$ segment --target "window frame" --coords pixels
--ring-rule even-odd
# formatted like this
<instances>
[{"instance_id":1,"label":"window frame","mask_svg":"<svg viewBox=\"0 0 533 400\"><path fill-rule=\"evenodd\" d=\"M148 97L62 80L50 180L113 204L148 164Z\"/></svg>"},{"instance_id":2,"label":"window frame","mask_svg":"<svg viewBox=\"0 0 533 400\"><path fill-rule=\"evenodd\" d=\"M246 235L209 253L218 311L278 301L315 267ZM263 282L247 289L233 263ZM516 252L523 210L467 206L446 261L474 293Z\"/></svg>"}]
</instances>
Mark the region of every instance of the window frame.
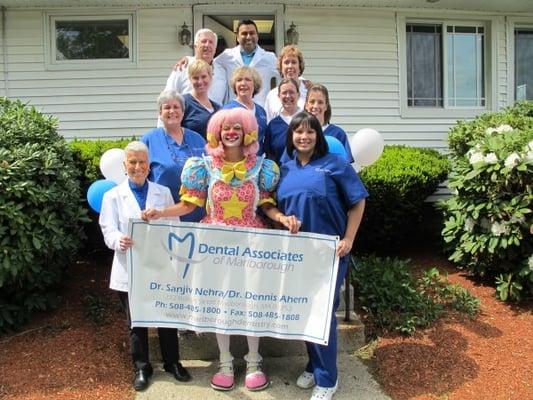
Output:
<instances>
[{"instance_id":1,"label":"window frame","mask_svg":"<svg viewBox=\"0 0 533 400\"><path fill-rule=\"evenodd\" d=\"M533 17L508 17L506 25L507 47L508 51L507 62L508 80L507 97L508 104L513 104L516 102L515 73L515 29L533 29Z\"/></svg>"},{"instance_id":2,"label":"window frame","mask_svg":"<svg viewBox=\"0 0 533 400\"><path fill-rule=\"evenodd\" d=\"M96 68L101 69L128 68L133 68L137 66L137 13L133 10L121 10L116 12L108 11L104 14L100 11L56 12L45 12L44 15L45 61L45 65L46 69L53 70L90 69ZM128 20L128 33L129 57L122 59L96 59L74 60L56 60L57 51L56 44L56 21L94 21L117 20Z\"/></svg>"},{"instance_id":3,"label":"window frame","mask_svg":"<svg viewBox=\"0 0 533 400\"><path fill-rule=\"evenodd\" d=\"M496 18L487 16L471 16L467 18L451 15L439 19L426 14L397 14L397 28L400 76L399 77L400 111L402 118L426 118L430 117L445 118L458 118L471 117L495 109L497 102L497 64L496 60L497 50L497 34L494 28ZM407 42L406 25L415 23L426 24L438 24L442 26L443 38L447 33L447 26L482 26L484 30L484 52L483 63L484 75L483 79L485 91L485 105L477 107L470 106L464 107L454 107L448 106L448 69L446 58L448 51L447 39L442 41L442 51L444 56L442 60L442 81L443 107L416 107L408 106L407 67Z\"/></svg>"}]
</instances>

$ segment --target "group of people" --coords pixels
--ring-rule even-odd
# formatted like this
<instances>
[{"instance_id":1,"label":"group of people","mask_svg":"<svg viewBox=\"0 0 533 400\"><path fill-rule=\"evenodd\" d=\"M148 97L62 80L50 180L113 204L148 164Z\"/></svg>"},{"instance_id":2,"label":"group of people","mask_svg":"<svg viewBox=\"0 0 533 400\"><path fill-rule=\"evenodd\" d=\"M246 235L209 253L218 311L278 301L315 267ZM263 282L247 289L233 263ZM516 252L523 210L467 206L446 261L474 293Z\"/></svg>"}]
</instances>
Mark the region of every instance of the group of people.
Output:
<instances>
[{"instance_id":1,"label":"group of people","mask_svg":"<svg viewBox=\"0 0 533 400\"><path fill-rule=\"evenodd\" d=\"M309 232L340 236L336 254L340 257L333 311L338 308L340 286L347 271L350 252L363 215L367 192L348 159L329 153L326 135L334 136L344 144L350 158L351 153L346 135L342 129L330 123L331 107L327 88L303 79L304 62L302 52L294 46L286 46L277 58L257 45L258 31L254 21L244 19L237 27L237 45L214 58L217 39L212 31L203 28L195 34L195 56L180 60L169 78L165 89L158 98L159 112L158 126L126 147L124 165L129 179L104 195L100 223L106 244L115 251L110 287L118 292L129 322L127 287L126 250L134 244L127 234L128 218L178 218L184 221L234 226L287 229L292 233ZM338 387L336 319L333 313L328 346L306 342L310 360L295 384L306 389L314 387L311 399L331 399ZM130 328L130 345L135 368L134 388L139 391L147 387L152 371L148 356L147 328ZM245 387L252 391L265 389L269 384L259 351L259 337L247 336ZM165 371L172 373L178 381L187 381L192 377L179 361L177 334L176 329L158 328ZM230 335L216 334L220 356L218 372L211 378L211 386L218 390L231 390L235 385L232 355L230 351ZM276 88L270 90L270 79L279 73L282 77Z\"/></svg>"}]
</instances>

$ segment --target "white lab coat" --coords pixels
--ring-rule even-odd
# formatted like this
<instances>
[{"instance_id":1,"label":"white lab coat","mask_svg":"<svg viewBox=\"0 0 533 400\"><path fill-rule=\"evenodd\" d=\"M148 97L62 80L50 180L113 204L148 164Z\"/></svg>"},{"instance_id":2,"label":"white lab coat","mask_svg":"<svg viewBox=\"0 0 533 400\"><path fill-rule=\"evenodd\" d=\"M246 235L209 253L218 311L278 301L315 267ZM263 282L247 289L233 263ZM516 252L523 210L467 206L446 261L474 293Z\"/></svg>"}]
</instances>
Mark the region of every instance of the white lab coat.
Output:
<instances>
[{"instance_id":1,"label":"white lab coat","mask_svg":"<svg viewBox=\"0 0 533 400\"><path fill-rule=\"evenodd\" d=\"M249 65L257 70L262 80L262 87L259 93L254 96L254 101L264 107L266 97L271 88L271 78L276 78L276 82L280 77L277 68L277 59L274 53L266 51L257 45L256 51ZM227 90L226 103L235 97L233 90L230 86L231 77L235 69L244 65L240 51L242 47L238 46L232 48L228 48L215 59L225 70L226 74L226 78L228 85Z\"/></svg>"},{"instance_id":2,"label":"white lab coat","mask_svg":"<svg viewBox=\"0 0 533 400\"><path fill-rule=\"evenodd\" d=\"M120 249L120 238L128 234L128 224L130 218L141 218L141 211L133 193L129 187L128 180L127 180L105 193L103 198L101 211L99 218L99 222L106 245L115 252L113 259L110 281L110 288L114 290L128 292L128 279L126 257L126 252ZM149 181L146 208L153 208L160 209L173 205L174 203L170 190L166 187Z\"/></svg>"}]
</instances>

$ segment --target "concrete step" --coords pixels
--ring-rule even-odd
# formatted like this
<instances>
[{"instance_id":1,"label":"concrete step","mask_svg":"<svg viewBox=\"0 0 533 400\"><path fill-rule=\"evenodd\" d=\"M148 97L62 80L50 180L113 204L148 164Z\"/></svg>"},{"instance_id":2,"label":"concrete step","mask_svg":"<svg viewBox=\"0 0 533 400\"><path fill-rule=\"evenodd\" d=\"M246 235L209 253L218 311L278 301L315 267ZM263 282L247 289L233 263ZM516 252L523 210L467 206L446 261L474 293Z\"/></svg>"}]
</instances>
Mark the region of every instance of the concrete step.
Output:
<instances>
[{"instance_id":1,"label":"concrete step","mask_svg":"<svg viewBox=\"0 0 533 400\"><path fill-rule=\"evenodd\" d=\"M219 358L218 350L215 333L196 333L191 331L189 332L180 332L179 342L180 352L180 358L183 360L214 360ZM357 349L364 345L364 327L359 318L354 312L350 312L350 322L344 321L345 313L344 311L337 312L338 329L338 352L352 353ZM303 341L299 340L286 340L267 337L262 337L260 343L260 352L263 357L276 357L299 356L307 354ZM247 345L245 336L236 335L231 338L231 349L232 353L235 358L242 358L247 352ZM152 362L161 362L161 357L156 329L149 329L149 340L150 358Z\"/></svg>"},{"instance_id":2,"label":"concrete step","mask_svg":"<svg viewBox=\"0 0 533 400\"><path fill-rule=\"evenodd\" d=\"M162 365L154 364L155 373L148 388L142 392L136 392L135 400L227 400L231 399L252 400L308 400L311 395L311 389L303 390L297 387L295 383L298 376L304 369L307 362L307 356L297 356L293 357L277 357L264 359L264 368L271 381L269 388L259 392L250 392L244 386L245 362L241 359L235 359L235 368L236 388L229 392L215 391L208 385L213 374L217 372L218 362L201 360L184 360L183 364L189 371L192 376L192 380L185 383L178 382L168 373L162 372ZM383 391L364 364L352 354L340 352L337 361L339 376L339 387L333 400L391 400Z\"/></svg>"}]
</instances>

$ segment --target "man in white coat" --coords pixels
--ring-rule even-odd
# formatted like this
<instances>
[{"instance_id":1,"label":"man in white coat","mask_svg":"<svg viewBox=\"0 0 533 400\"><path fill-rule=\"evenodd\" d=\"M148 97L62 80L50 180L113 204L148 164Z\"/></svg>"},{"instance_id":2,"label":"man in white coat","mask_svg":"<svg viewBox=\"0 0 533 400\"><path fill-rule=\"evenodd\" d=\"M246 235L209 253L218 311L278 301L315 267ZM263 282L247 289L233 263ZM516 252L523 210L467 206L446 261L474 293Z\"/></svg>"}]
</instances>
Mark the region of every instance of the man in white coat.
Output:
<instances>
[{"instance_id":1,"label":"man in white coat","mask_svg":"<svg viewBox=\"0 0 533 400\"><path fill-rule=\"evenodd\" d=\"M236 39L239 44L232 48L227 49L216 58L216 61L225 69L227 81L229 83L234 70L239 67L243 66L247 66L255 68L261 77L262 83L261 89L254 97L254 101L264 107L266 97L271 88L271 82L272 78L279 79L280 77L277 68L277 58L274 53L266 51L258 45L258 30L257 26L253 20L241 20L237 26ZM235 97L232 88L228 87L228 101Z\"/></svg>"},{"instance_id":2,"label":"man in white coat","mask_svg":"<svg viewBox=\"0 0 533 400\"><path fill-rule=\"evenodd\" d=\"M126 251L134 244L127 234L129 218L141 218L141 211L147 208L159 208L171 206L174 202L170 190L166 187L147 180L149 169L148 148L143 142L133 141L126 146L124 166L128 177L124 182L105 193L103 199L99 222L106 245L114 252L110 281L110 288L117 291L122 305L125 311L129 328L130 338L130 348L135 370L135 376L133 386L135 390L142 390L147 387L153 370L149 361L148 340L148 329L143 327L131 327L131 321L128 297L128 276L126 258ZM170 328L158 328L159 341L164 364L165 371L172 373L178 381L187 381L192 378L179 361L179 352L177 330Z\"/></svg>"},{"instance_id":3,"label":"man in white coat","mask_svg":"<svg viewBox=\"0 0 533 400\"><path fill-rule=\"evenodd\" d=\"M277 59L275 54L265 50L258 45L258 30L257 26L253 20L240 20L237 28L236 37L238 45L232 48L227 49L214 59L214 64L223 67L226 85L224 92L224 101L219 103L224 104L236 97L232 89L229 85L233 73L238 67L247 66L255 68L261 77L262 83L261 89L254 97L254 101L264 107L266 97L271 88L271 81L274 77L276 81L280 78L277 67ZM185 70L189 60L185 57L178 61L175 67L178 71ZM214 98L217 102L220 99ZM274 82L275 87L278 82Z\"/></svg>"}]
</instances>

